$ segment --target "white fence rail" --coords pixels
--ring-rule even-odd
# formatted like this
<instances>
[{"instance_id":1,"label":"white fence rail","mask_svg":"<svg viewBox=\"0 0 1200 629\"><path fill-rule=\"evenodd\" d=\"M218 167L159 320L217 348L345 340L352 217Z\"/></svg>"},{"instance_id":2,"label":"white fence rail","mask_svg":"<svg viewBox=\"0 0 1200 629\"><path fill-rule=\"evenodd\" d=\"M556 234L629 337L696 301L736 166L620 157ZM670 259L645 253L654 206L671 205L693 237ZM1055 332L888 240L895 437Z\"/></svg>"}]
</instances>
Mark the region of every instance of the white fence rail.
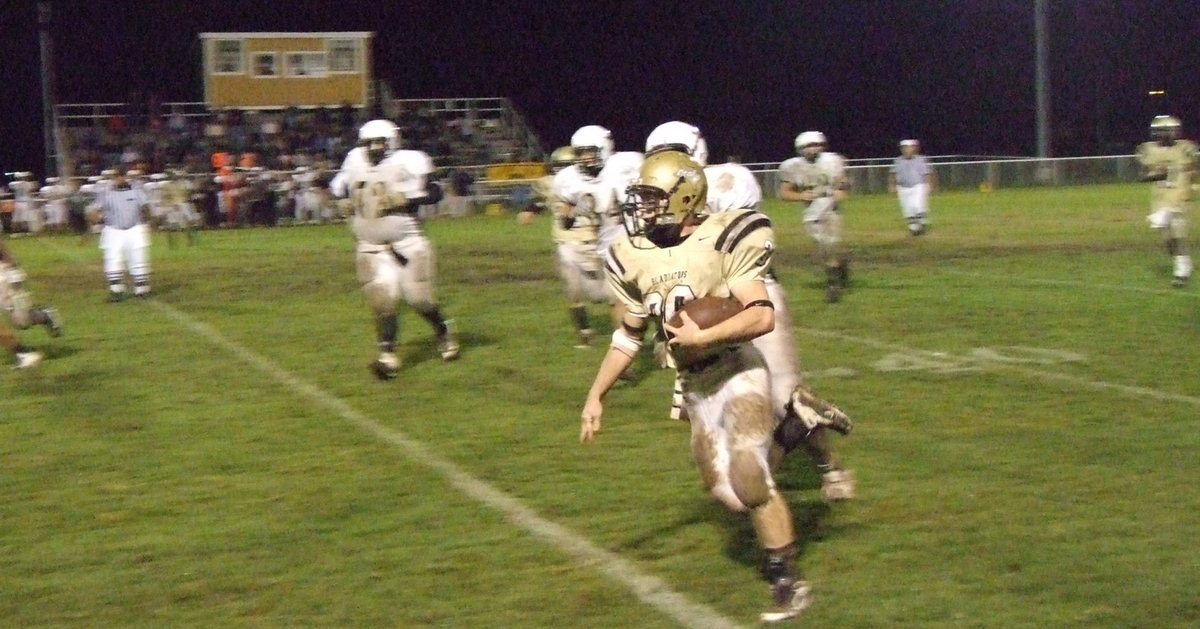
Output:
<instances>
[{"instance_id":1,"label":"white fence rail","mask_svg":"<svg viewBox=\"0 0 1200 629\"><path fill-rule=\"evenodd\" d=\"M930 160L939 188L960 190L1044 186L1083 185L1135 181L1139 168L1134 155L1102 156L1040 159L1016 157L980 159L965 159L961 156L933 156ZM888 175L891 164L890 159L848 161L847 173L851 180L852 191L858 195L887 192ZM767 198L775 198L778 188L778 163L746 164L757 176Z\"/></svg>"}]
</instances>

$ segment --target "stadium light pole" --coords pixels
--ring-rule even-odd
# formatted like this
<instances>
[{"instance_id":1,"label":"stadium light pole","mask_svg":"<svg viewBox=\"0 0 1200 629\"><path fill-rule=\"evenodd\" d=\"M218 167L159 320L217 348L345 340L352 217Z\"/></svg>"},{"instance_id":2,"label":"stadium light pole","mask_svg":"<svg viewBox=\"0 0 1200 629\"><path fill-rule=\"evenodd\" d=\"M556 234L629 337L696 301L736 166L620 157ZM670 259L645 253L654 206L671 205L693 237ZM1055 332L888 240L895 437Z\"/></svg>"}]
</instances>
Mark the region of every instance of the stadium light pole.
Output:
<instances>
[{"instance_id":1,"label":"stadium light pole","mask_svg":"<svg viewBox=\"0 0 1200 629\"><path fill-rule=\"evenodd\" d=\"M1035 27L1036 68L1035 75L1037 138L1037 156L1042 159L1049 157L1050 149L1049 95L1047 63L1048 53L1047 37L1046 0L1035 0L1035 13L1034 17Z\"/></svg>"},{"instance_id":2,"label":"stadium light pole","mask_svg":"<svg viewBox=\"0 0 1200 629\"><path fill-rule=\"evenodd\" d=\"M51 2L42 1L37 4L38 13L42 98L44 156L45 162L45 176L56 174L55 161L55 139L53 108L53 73L52 69L50 27L51 19Z\"/></svg>"}]
</instances>

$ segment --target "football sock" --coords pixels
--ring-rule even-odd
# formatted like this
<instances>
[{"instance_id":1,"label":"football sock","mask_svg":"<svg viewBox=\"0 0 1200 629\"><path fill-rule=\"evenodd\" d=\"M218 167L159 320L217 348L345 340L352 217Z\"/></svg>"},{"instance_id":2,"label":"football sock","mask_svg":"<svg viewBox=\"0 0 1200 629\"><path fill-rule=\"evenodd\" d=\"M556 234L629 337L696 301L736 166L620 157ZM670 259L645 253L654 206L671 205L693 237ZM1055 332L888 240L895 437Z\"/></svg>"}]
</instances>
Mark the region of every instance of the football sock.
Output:
<instances>
[{"instance_id":1,"label":"football sock","mask_svg":"<svg viewBox=\"0 0 1200 629\"><path fill-rule=\"evenodd\" d=\"M427 311L420 312L421 316L429 322L434 329L436 336L440 338L446 336L448 329L439 308L435 307Z\"/></svg>"},{"instance_id":2,"label":"football sock","mask_svg":"<svg viewBox=\"0 0 1200 629\"><path fill-rule=\"evenodd\" d=\"M571 317L577 330L584 330L589 328L586 307L582 306L571 306L570 311Z\"/></svg>"},{"instance_id":3,"label":"football sock","mask_svg":"<svg viewBox=\"0 0 1200 629\"><path fill-rule=\"evenodd\" d=\"M377 334L379 349L384 353L393 353L398 332L398 318L396 314L384 315L377 317Z\"/></svg>"}]
</instances>

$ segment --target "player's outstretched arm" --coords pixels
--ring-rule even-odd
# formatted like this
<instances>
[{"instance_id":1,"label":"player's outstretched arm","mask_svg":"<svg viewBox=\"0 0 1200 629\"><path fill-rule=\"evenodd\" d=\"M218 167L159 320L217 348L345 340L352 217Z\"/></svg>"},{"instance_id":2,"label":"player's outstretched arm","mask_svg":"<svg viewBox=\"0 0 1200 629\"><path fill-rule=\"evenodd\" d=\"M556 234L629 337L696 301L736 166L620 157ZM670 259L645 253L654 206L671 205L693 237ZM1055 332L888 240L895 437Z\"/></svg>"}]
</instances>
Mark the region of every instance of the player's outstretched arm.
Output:
<instances>
[{"instance_id":1,"label":"player's outstretched arm","mask_svg":"<svg viewBox=\"0 0 1200 629\"><path fill-rule=\"evenodd\" d=\"M630 335L622 328L613 333L613 340L595 377L586 399L581 416L580 442L585 443L591 441L600 430L603 411L603 399L624 371L629 367L641 346L641 337L644 330L645 320L628 314L624 320L625 325L636 337Z\"/></svg>"}]
</instances>

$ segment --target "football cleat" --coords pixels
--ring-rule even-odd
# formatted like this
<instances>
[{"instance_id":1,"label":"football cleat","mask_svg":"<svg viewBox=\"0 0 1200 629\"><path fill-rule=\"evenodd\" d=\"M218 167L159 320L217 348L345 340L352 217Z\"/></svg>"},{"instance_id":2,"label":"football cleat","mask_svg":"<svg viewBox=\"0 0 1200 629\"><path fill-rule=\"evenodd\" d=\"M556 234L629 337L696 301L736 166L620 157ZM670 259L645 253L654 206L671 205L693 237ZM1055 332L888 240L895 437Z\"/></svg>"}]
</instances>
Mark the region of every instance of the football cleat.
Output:
<instances>
[{"instance_id":1,"label":"football cleat","mask_svg":"<svg viewBox=\"0 0 1200 629\"><path fill-rule=\"evenodd\" d=\"M855 499L856 493L856 483L848 470L833 470L822 474L821 496L826 502L837 502Z\"/></svg>"},{"instance_id":2,"label":"football cleat","mask_svg":"<svg viewBox=\"0 0 1200 629\"><path fill-rule=\"evenodd\" d=\"M45 320L44 324L50 337L59 337L62 333L62 326L56 309L48 307L43 309Z\"/></svg>"},{"instance_id":3,"label":"football cleat","mask_svg":"<svg viewBox=\"0 0 1200 629\"><path fill-rule=\"evenodd\" d=\"M116 303L122 301L124 294L122 290L122 292L114 291L108 291L107 302L110 303Z\"/></svg>"},{"instance_id":4,"label":"football cleat","mask_svg":"<svg viewBox=\"0 0 1200 629\"><path fill-rule=\"evenodd\" d=\"M587 349L595 335L595 331L589 328L585 328L578 331L578 341L573 347L577 349Z\"/></svg>"},{"instance_id":5,"label":"football cleat","mask_svg":"<svg viewBox=\"0 0 1200 629\"><path fill-rule=\"evenodd\" d=\"M39 352L31 351L29 352L21 352L16 354L17 362L15 369L24 369L32 367L41 362L43 355Z\"/></svg>"},{"instance_id":6,"label":"football cleat","mask_svg":"<svg viewBox=\"0 0 1200 629\"><path fill-rule=\"evenodd\" d=\"M393 379L397 376L400 363L397 357L393 354L383 354L368 366L379 380L388 380Z\"/></svg>"},{"instance_id":7,"label":"football cleat","mask_svg":"<svg viewBox=\"0 0 1200 629\"><path fill-rule=\"evenodd\" d=\"M810 584L804 580L800 580L790 577L783 577L776 580L771 586L774 603L770 610L760 614L760 621L768 623L777 622L797 617L810 605L812 601Z\"/></svg>"},{"instance_id":8,"label":"football cleat","mask_svg":"<svg viewBox=\"0 0 1200 629\"><path fill-rule=\"evenodd\" d=\"M443 361L451 361L458 358L460 350L460 346L456 339L449 333L439 339L437 349Z\"/></svg>"},{"instance_id":9,"label":"football cleat","mask_svg":"<svg viewBox=\"0 0 1200 629\"><path fill-rule=\"evenodd\" d=\"M1188 281L1188 277L1175 276L1172 281L1172 287L1178 288L1182 288L1186 286Z\"/></svg>"},{"instance_id":10,"label":"football cleat","mask_svg":"<svg viewBox=\"0 0 1200 629\"><path fill-rule=\"evenodd\" d=\"M792 391L790 404L794 413L810 430L819 427L827 427L843 435L849 434L853 427L853 422L847 414L836 406L818 397L802 386L798 386Z\"/></svg>"}]
</instances>

